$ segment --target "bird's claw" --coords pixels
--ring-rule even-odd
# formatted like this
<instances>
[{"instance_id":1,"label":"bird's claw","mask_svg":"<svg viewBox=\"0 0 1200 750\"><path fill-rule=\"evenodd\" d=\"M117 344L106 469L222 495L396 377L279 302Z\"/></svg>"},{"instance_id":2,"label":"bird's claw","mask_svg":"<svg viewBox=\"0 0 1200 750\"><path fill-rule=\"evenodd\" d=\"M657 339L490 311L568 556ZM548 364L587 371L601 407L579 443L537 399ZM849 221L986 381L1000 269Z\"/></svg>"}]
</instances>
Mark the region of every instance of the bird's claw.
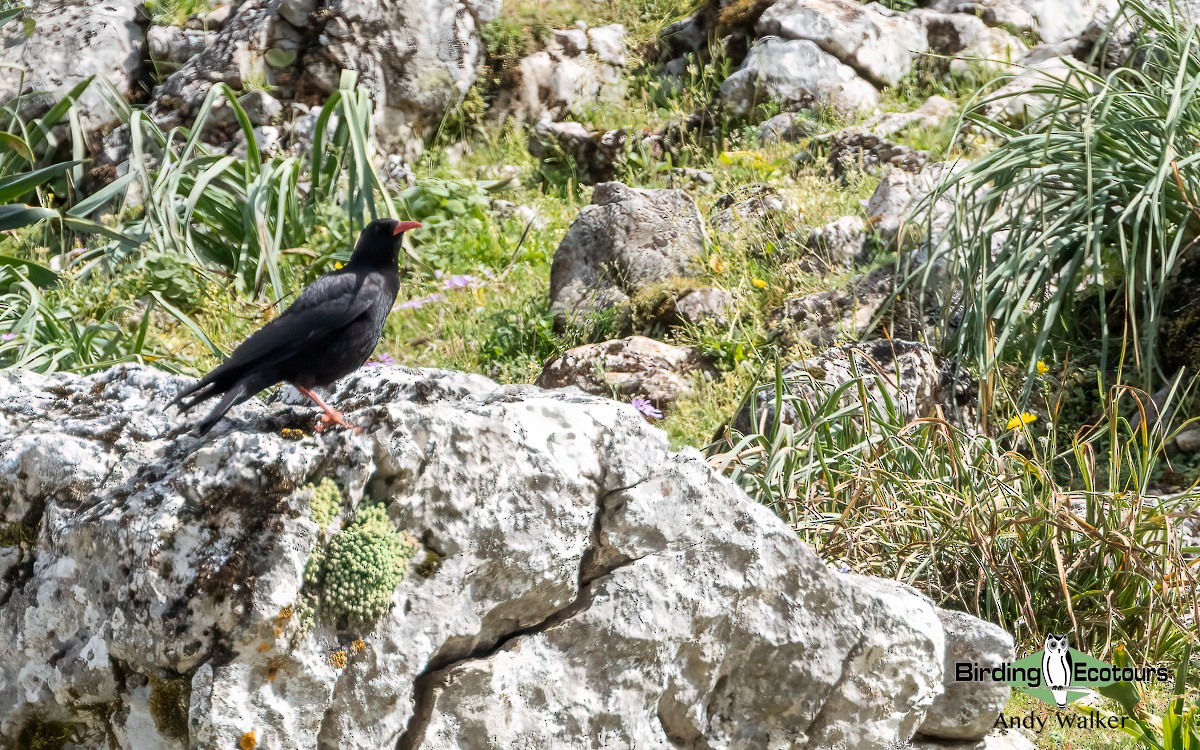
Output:
<instances>
[{"instance_id":1,"label":"bird's claw","mask_svg":"<svg viewBox=\"0 0 1200 750\"><path fill-rule=\"evenodd\" d=\"M332 413L324 413L321 417L314 429L317 433L321 433L333 426L337 425L349 430L357 434L362 434L362 429L349 423L339 411Z\"/></svg>"}]
</instances>

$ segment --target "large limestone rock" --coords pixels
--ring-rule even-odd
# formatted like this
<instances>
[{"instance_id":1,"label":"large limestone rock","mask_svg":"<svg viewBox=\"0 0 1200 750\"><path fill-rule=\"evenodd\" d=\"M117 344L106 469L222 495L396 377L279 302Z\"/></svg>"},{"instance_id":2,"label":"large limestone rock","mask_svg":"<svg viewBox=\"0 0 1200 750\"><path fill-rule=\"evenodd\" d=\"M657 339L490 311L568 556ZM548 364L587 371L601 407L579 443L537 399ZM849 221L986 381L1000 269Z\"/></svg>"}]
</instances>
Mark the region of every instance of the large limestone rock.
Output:
<instances>
[{"instance_id":1,"label":"large limestone rock","mask_svg":"<svg viewBox=\"0 0 1200 750\"><path fill-rule=\"evenodd\" d=\"M133 0L65 0L58 2L34 2L21 18L0 27L0 94L1 103L20 93L44 92L27 100L21 110L28 115L39 115L76 85L90 76L106 78L121 95L129 97L140 75L145 35L137 24L137 10L141 3ZM75 105L86 133L93 134L116 116L106 103L101 84L97 81L87 88Z\"/></svg>"},{"instance_id":2,"label":"large limestone rock","mask_svg":"<svg viewBox=\"0 0 1200 750\"><path fill-rule=\"evenodd\" d=\"M46 732L67 733L78 749L236 747L250 733L264 750L324 748L706 747L880 750L910 739L943 686L944 635L930 600L894 582L838 574L821 561L775 516L711 471L697 452L674 453L633 408L590 397L495 384L478 376L378 367L351 376L329 396L363 432L309 435L316 411L289 387L268 402L242 404L204 440L187 433L193 422L166 408L181 380L146 368L122 367L89 377L0 371L0 513L8 531L0 609L0 744ZM335 622L302 611L306 562L318 541L371 501L420 546L381 619L368 622ZM346 505L319 504L307 485L327 478L341 488ZM353 602L359 588L338 589Z\"/></svg>"},{"instance_id":3,"label":"large limestone rock","mask_svg":"<svg viewBox=\"0 0 1200 750\"><path fill-rule=\"evenodd\" d=\"M551 310L562 319L577 319L587 313L611 308L627 302L640 290L649 285L697 273L705 245L703 221L693 200L682 190L648 190L628 187L616 181L596 185L591 205L584 207L565 235L553 259L550 282Z\"/></svg>"},{"instance_id":4,"label":"large limestone rock","mask_svg":"<svg viewBox=\"0 0 1200 750\"><path fill-rule=\"evenodd\" d=\"M356 71L359 83L372 91L375 101L374 118L380 140L409 154L420 150L420 142L462 98L474 81L481 54L478 26L498 14L500 0L400 0L388 4L362 0L330 0L319 5L315 0L249 0L236 7L210 45L173 74L155 91L150 113L162 126L188 123L214 82L222 81L239 90L247 81L266 83L283 99L322 99L338 88L343 70Z\"/></svg>"},{"instance_id":5,"label":"large limestone rock","mask_svg":"<svg viewBox=\"0 0 1200 750\"><path fill-rule=\"evenodd\" d=\"M779 0L768 7L756 24L755 30L759 36L776 36L786 39L812 41L824 51L852 68L869 81L878 85L895 85L909 72L916 56L928 47L923 25L904 14L892 11L877 3L861 4L852 0Z\"/></svg>"},{"instance_id":6,"label":"large limestone rock","mask_svg":"<svg viewBox=\"0 0 1200 750\"><path fill-rule=\"evenodd\" d=\"M827 106L844 113L853 113L870 109L878 105L880 98L879 92L851 68L809 40L787 40L769 35L756 41L740 67L721 84L719 91L721 100L735 114L743 114L758 103L773 101L785 108L816 108Z\"/></svg>"}]
</instances>

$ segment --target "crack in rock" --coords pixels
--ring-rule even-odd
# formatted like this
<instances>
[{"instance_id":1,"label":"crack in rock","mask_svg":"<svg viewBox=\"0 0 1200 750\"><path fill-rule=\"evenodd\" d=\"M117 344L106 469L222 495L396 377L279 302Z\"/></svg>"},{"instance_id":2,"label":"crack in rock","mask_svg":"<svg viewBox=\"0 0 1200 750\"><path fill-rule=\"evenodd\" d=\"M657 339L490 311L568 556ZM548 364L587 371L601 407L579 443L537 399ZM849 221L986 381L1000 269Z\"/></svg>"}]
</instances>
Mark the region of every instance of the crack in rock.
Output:
<instances>
[{"instance_id":1,"label":"crack in rock","mask_svg":"<svg viewBox=\"0 0 1200 750\"><path fill-rule=\"evenodd\" d=\"M633 489L640 481L632 485L613 489L603 493L599 498L593 518L589 545L580 558L576 596L572 600L549 614L537 623L515 630L496 639L492 644L479 646L462 656L439 658L435 655L413 682L413 711L406 728L397 741L396 750L414 750L421 745L434 710L435 693L450 673L461 664L488 659L519 638L544 632L586 610L592 603L594 596L594 584L621 569L634 564L649 555L634 558L622 557L608 563L597 563L602 547L602 521L610 496Z\"/></svg>"}]
</instances>

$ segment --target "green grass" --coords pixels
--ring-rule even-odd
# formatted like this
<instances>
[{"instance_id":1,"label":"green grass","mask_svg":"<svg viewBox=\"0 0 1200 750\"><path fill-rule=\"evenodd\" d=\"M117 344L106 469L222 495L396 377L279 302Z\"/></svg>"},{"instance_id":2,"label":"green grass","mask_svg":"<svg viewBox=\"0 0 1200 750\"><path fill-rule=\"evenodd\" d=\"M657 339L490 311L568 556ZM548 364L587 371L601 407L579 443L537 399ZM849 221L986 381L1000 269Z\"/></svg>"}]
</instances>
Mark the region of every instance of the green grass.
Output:
<instances>
[{"instance_id":1,"label":"green grass","mask_svg":"<svg viewBox=\"0 0 1200 750\"><path fill-rule=\"evenodd\" d=\"M244 160L210 152L192 137L205 122L163 134L133 111L126 113L138 139L132 176L145 198L140 206L114 207L101 236L62 220L40 221L0 234L0 255L19 260L0 267L0 365L90 371L121 361L141 361L190 374L204 371L270 317L308 281L346 259L358 227L375 214L418 219L398 301L375 357L410 366L454 368L512 383L533 382L547 358L612 330L553 330L547 284L554 251L592 192L568 169L546 169L528 154L525 129L480 118L497 79L480 83L447 119L415 168L417 185L402 189L379 180L363 94L348 84L326 107L342 124L325 128L315 158L251 154ZM1070 628L1079 644L1104 652L1123 640L1142 654L1177 654L1183 637L1177 626L1195 564L1166 542L1169 516L1145 501L1168 473L1162 434L1134 429L1132 392L1095 385L1110 380L1097 351L1053 352L1054 373L1029 376L1036 362L1020 347L994 367L984 401L992 432L980 434L931 419L907 423L884 398L863 402L857 381L840 394L823 394L796 425L731 437L738 447L716 463L788 522L823 555L859 570L906 580L945 602L1003 624L1029 645L1048 629ZM854 275L896 259L886 246L863 267L822 274L797 269L806 229L861 211L879 180L867 174L836 181L826 174L824 141L762 145L756 125L775 111L769 106L684 137L661 159L639 146L643 131L659 131L710 105L733 64L718 44L691 64L682 87L670 86L643 64L645 45L664 24L692 9L674 0L551 3L515 0L483 31L494 77L546 41L553 27L621 22L630 30L629 85L624 102L593 107L580 116L593 129L626 128L634 135L619 174L627 184L668 188L676 165L710 170L715 184L690 191L702 215L711 223L719 196L767 183L785 199L789 211L718 232L709 224L709 249L696 278L664 284L638 298L644 313L672 289L712 285L732 292L738 307L732 321L655 334L699 349L718 367L715 379L701 380L659 422L674 447L708 447L756 381L808 349L784 349L767 328L767 315L786 298L846 286ZM958 139L953 124L901 132L894 139L931 152L933 160L966 155L999 170L1016 142L1034 160L1033 138L1017 134L1004 143ZM984 80L948 77L931 63L885 96L886 109L911 109L935 92L964 104ZM29 188L39 207L69 216L81 208L69 184L71 165L53 189ZM508 200L537 214L534 223L493 215L491 200ZM1040 418L1022 430L1003 430L1008 418L1029 408ZM823 133L854 123L823 111L815 117ZM181 2L156 7L184 17L196 8ZM797 170L791 157L804 147L815 160ZM43 285L33 276L54 262L60 269ZM1018 407L1018 395L1029 380L1034 399ZM1194 405L1180 397L1179 427ZM733 3L728 13L750 13L752 3ZM160 161L144 158L162 144L167 155ZM302 196L294 187L310 180L314 190ZM474 281L448 285L449 278L465 275ZM12 136L27 136L10 117Z\"/></svg>"}]
</instances>

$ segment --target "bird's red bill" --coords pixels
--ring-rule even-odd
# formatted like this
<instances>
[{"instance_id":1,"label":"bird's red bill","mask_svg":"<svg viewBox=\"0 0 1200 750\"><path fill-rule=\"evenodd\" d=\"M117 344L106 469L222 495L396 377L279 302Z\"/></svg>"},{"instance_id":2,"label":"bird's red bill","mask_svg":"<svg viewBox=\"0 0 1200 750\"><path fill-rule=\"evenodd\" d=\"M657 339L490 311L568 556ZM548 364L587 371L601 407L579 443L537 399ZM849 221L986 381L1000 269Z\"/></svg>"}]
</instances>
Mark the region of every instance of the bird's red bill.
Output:
<instances>
[{"instance_id":1,"label":"bird's red bill","mask_svg":"<svg viewBox=\"0 0 1200 750\"><path fill-rule=\"evenodd\" d=\"M393 235L398 235L404 232L419 228L422 226L419 222L407 221L400 221L394 229Z\"/></svg>"}]
</instances>

